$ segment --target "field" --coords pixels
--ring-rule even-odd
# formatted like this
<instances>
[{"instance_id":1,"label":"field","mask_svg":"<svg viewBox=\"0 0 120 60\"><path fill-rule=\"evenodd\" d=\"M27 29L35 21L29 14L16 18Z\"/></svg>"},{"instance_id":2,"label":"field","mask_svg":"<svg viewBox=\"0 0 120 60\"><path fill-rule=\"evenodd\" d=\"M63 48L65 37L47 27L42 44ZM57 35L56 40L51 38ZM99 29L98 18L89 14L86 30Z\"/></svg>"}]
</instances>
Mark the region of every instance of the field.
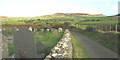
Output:
<instances>
[{"instance_id":1,"label":"field","mask_svg":"<svg viewBox=\"0 0 120 60\"><path fill-rule=\"evenodd\" d=\"M118 17L120 16L104 16L100 15L102 16L98 16L92 15L94 16L90 15L78 15L80 16L76 15L62 14L52 14L54 15L49 15L34 17L3 17L2 24L4 25L5 24L20 25L38 25L45 26L49 27L51 24L51 26L55 24L64 24L66 22L70 24L72 26L79 28L85 28L91 24L97 25L101 25L105 24L110 25L114 25L118 24L119 20L118 22ZM82 26L79 26L80 25Z\"/></svg>"},{"instance_id":2,"label":"field","mask_svg":"<svg viewBox=\"0 0 120 60\"><path fill-rule=\"evenodd\" d=\"M64 29L69 29L73 31L75 31L86 36L91 39L104 46L118 53L118 37L117 37L119 33L120 29L118 23L119 23L118 18L120 16L106 16L102 15L98 16L94 15L78 15L62 14L54 14L50 15L41 16L33 17L10 17L0 16L4 19L2 20L1 20L3 28L4 29L8 28L12 28L14 25L14 27L25 26L29 25L30 26L37 26L33 28L55 28L62 27ZM34 32L35 36L35 42L41 41L44 45L45 44L49 51L55 46L62 36L63 34L63 32L57 33L56 35L51 32L46 32L44 33L40 31L36 31ZM84 57L88 57L84 51L83 46L78 43L77 39L73 36L72 35L73 41L72 39L74 49L73 52L74 56L72 57L76 58L79 57L83 58ZM8 44L9 55L13 54L14 52L14 45L10 44ZM6 31L8 36L13 36L13 35L10 31ZM5 26L8 24L10 26ZM81 52L83 53L80 53Z\"/></svg>"}]
</instances>

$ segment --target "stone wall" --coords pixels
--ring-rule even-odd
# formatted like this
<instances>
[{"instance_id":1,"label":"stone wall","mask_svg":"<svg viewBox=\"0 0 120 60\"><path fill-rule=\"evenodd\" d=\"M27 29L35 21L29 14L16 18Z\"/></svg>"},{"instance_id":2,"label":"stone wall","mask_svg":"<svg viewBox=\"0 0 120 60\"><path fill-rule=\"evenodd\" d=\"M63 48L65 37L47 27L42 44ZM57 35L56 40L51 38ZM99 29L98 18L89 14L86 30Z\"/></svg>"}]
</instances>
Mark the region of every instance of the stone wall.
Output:
<instances>
[{"instance_id":1,"label":"stone wall","mask_svg":"<svg viewBox=\"0 0 120 60\"><path fill-rule=\"evenodd\" d=\"M44 60L49 60L58 58L72 58L72 46L71 39L71 35L68 29L66 29L64 33L63 37L51 51L49 54L49 56L48 54ZM69 60L70 60L71 59L69 59Z\"/></svg>"},{"instance_id":2,"label":"stone wall","mask_svg":"<svg viewBox=\"0 0 120 60\"><path fill-rule=\"evenodd\" d=\"M8 48L7 50L8 46L8 42L6 38L6 36L5 36L0 33L0 60L3 58L7 58L8 56Z\"/></svg>"}]
</instances>

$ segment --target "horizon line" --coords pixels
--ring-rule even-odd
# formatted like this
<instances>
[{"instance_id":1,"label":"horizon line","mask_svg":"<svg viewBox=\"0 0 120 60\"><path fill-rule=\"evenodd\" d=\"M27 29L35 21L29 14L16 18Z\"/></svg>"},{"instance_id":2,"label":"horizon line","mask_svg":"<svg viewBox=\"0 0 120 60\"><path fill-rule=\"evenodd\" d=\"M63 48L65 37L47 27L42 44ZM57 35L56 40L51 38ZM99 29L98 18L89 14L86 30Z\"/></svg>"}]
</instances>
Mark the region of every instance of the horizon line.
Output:
<instances>
[{"instance_id":1,"label":"horizon line","mask_svg":"<svg viewBox=\"0 0 120 60\"><path fill-rule=\"evenodd\" d=\"M52 15L52 14L74 14L74 13L51 13L51 14L43 14L43 15L39 15L39 16L6 16L6 17L40 17L40 16ZM104 16L114 16L114 15L117 15L117 14L113 14L113 15L105 15L100 13L96 13L96 14L89 14L89 13L78 13L78 14L99 15L99 14ZM0 15L0 16L5 16L5 15ZM119 13L118 14L119 14Z\"/></svg>"}]
</instances>

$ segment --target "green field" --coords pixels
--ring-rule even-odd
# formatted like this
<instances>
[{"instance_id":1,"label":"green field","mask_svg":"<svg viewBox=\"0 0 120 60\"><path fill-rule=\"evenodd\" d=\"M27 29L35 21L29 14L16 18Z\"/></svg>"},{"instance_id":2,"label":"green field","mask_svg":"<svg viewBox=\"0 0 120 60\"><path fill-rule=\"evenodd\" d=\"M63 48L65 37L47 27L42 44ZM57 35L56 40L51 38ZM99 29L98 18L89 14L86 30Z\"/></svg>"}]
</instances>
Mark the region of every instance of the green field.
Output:
<instances>
[{"instance_id":1,"label":"green field","mask_svg":"<svg viewBox=\"0 0 120 60\"><path fill-rule=\"evenodd\" d=\"M49 15L34 17L2 17L3 19L2 23L5 24L26 24L33 23L31 24L36 23L36 25L44 25L42 24L47 22L50 23L61 23L68 22L72 24L78 23L79 24L117 24L118 22L118 18L117 20L118 16L110 16L112 17L104 16L90 16L92 15L85 16L79 15L81 16L75 16L73 15L69 16L71 15L59 14L61 15L57 14L52 14L54 15ZM77 19L81 19L82 20L75 21L73 21ZM83 20L90 20L88 21L81 21ZM31 20L35 20L36 21L31 21ZM99 20L101 21L96 21ZM41 22L42 21L44 22Z\"/></svg>"},{"instance_id":2,"label":"green field","mask_svg":"<svg viewBox=\"0 0 120 60\"><path fill-rule=\"evenodd\" d=\"M118 35L118 33L112 32L107 31L107 32L103 30L103 31L107 33L103 33L96 31L98 30L94 31L90 30L92 26L90 26L91 25L95 25L97 28L99 24L100 25L103 25L103 27L106 27L107 24L110 28L110 25L114 25L111 27L114 32L116 28L115 26L119 23L117 18L120 16L100 16L84 15L85 16L81 15L77 16L78 15L61 14L53 14L51 15L40 16L34 17L8 17L2 16L3 20L1 20L3 25L5 24L18 25L39 25L43 27L49 28L54 27L67 27L71 26L82 30L78 30L74 29L76 32L77 30L79 34L80 33L99 43L108 48L116 52L118 52L116 47L118 44L117 45L117 40L118 40L116 36ZM62 36L63 34L63 32L56 34L57 35L50 33L52 32L46 32L45 34L41 33L43 32L37 31L33 33L37 34L36 33L39 35L35 35L35 42L40 41L44 44L45 44L49 51L55 46ZM73 56L74 58L81 57L79 58L88 57L84 51L84 50L81 45L80 46L76 38L73 35L72 39L76 41L72 41L73 43L74 50L73 51L74 56ZM14 53L14 45L10 44L7 45L9 45L8 47L9 53L10 55ZM11 35L12 35L10 31L6 31L8 36ZM89 25L90 27L89 31L86 30L87 27L89 27ZM41 36L41 38L38 37ZM7 27L2 27L5 28Z\"/></svg>"},{"instance_id":3,"label":"green field","mask_svg":"<svg viewBox=\"0 0 120 60\"><path fill-rule=\"evenodd\" d=\"M3 21L2 24L10 24L15 25L19 25L23 24L23 25L27 23L23 22L14 21L10 20L12 21Z\"/></svg>"}]
</instances>

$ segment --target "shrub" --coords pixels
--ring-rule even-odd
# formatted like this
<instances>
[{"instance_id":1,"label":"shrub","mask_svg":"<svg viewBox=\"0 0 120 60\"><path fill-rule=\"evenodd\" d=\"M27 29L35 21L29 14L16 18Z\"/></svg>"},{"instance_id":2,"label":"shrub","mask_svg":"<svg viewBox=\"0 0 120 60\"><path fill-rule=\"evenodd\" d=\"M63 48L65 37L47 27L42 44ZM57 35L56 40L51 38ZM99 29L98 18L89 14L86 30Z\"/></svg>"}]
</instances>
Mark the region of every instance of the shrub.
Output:
<instances>
[{"instance_id":1,"label":"shrub","mask_svg":"<svg viewBox=\"0 0 120 60\"><path fill-rule=\"evenodd\" d=\"M86 31L93 31L93 27L89 26L87 28L86 26Z\"/></svg>"}]
</instances>

